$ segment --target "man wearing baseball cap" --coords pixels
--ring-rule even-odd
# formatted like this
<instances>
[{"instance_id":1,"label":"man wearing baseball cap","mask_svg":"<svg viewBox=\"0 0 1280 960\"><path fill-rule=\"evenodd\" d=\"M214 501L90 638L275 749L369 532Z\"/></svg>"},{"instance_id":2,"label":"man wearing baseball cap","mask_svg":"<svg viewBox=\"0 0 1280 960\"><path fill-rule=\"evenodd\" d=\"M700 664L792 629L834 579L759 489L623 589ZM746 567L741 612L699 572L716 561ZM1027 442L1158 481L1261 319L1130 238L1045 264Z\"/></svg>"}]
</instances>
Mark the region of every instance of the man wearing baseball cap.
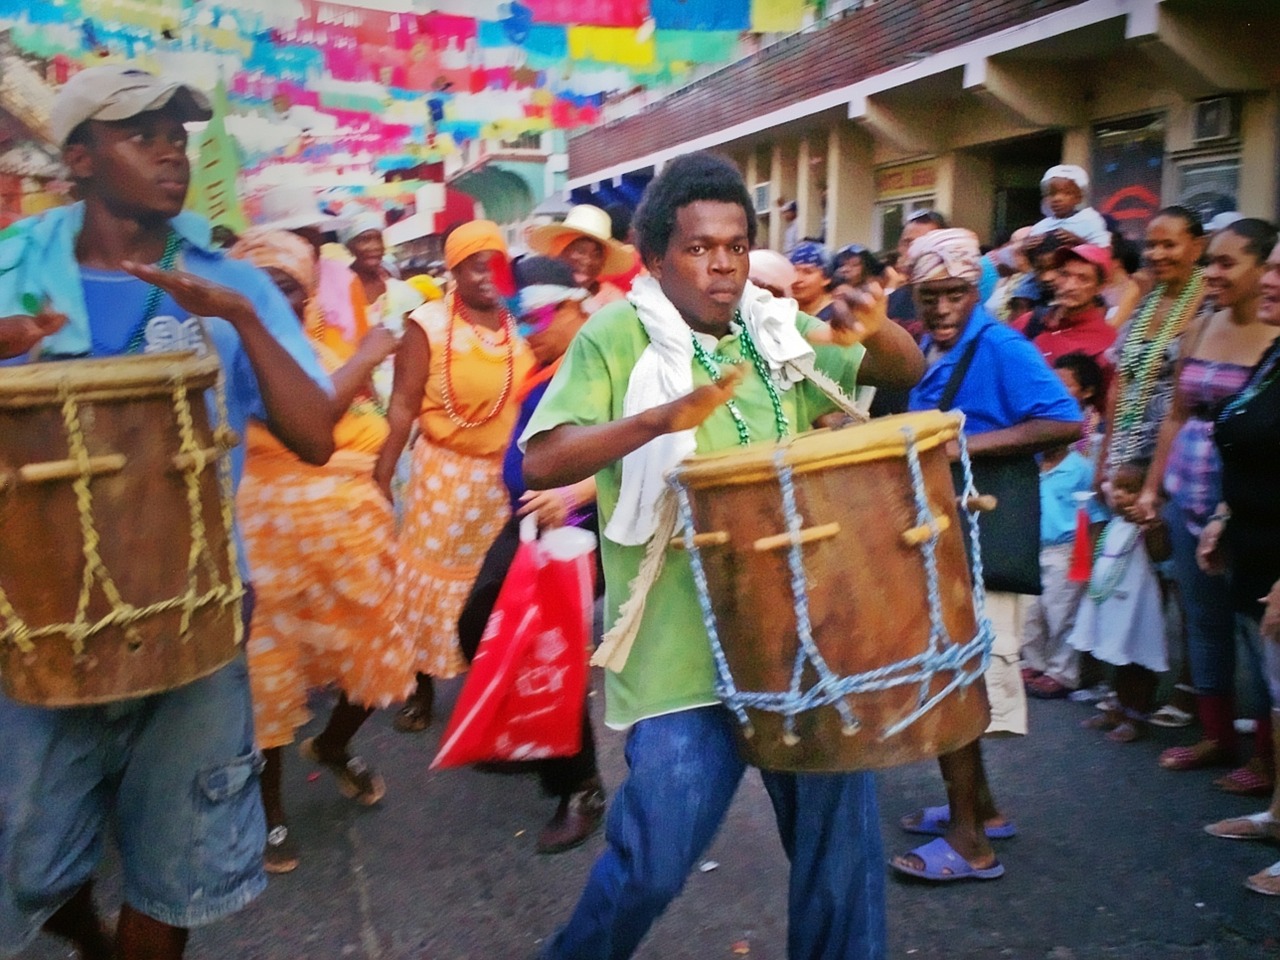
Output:
<instances>
[{"instance_id":1,"label":"man wearing baseball cap","mask_svg":"<svg viewBox=\"0 0 1280 960\"><path fill-rule=\"evenodd\" d=\"M1060 248L1055 254L1054 299L1051 303L1028 312L1014 321L1013 326L1029 338L1051 366L1062 356L1072 353L1082 353L1097 361L1108 378L1112 367L1107 355L1116 338L1117 331L1107 322L1106 310L1100 295L1110 272L1110 251L1091 244Z\"/></svg>"},{"instance_id":2,"label":"man wearing baseball cap","mask_svg":"<svg viewBox=\"0 0 1280 960\"><path fill-rule=\"evenodd\" d=\"M263 760L254 746L246 664L241 655L215 673L170 691L96 707L56 709L21 704L0 693L0 720L7 751L0 778L0 955L17 953L42 929L70 940L82 958L178 958L185 949L188 929L240 909L266 885L261 862L265 832L257 781ZM58 91L50 126L82 201L20 222L0 236L0 362L50 361L178 350L216 351L223 365L228 425L241 436L251 416L266 424L287 447L309 463L325 463L334 448L327 381L288 304L265 274L212 248L208 222L183 210L190 177L185 123L210 118L209 101L200 90L117 64L84 70ZM109 824L121 853L124 900L115 937L104 929L95 912L91 884ZM244 451L237 447L230 455L233 483L240 477Z\"/></svg>"}]
</instances>

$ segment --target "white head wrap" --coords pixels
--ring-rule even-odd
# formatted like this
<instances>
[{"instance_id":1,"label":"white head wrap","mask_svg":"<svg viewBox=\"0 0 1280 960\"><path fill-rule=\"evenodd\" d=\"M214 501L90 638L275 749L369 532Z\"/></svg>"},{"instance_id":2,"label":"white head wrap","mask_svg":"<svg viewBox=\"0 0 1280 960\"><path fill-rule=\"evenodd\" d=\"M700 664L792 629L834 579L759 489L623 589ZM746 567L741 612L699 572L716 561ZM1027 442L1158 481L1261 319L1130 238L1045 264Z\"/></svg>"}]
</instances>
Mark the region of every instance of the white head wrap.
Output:
<instances>
[{"instance_id":1,"label":"white head wrap","mask_svg":"<svg viewBox=\"0 0 1280 960\"><path fill-rule=\"evenodd\" d=\"M911 282L916 283L952 279L958 279L976 285L981 277L980 250L978 236L966 228L948 228L926 232L911 244L907 254L907 266Z\"/></svg>"},{"instance_id":2,"label":"white head wrap","mask_svg":"<svg viewBox=\"0 0 1280 960\"><path fill-rule=\"evenodd\" d=\"M1089 186L1089 178L1087 172L1082 168L1076 165L1066 164L1060 164L1047 169L1041 180L1041 186L1042 190L1052 179L1066 179L1075 183L1083 193Z\"/></svg>"}]
</instances>

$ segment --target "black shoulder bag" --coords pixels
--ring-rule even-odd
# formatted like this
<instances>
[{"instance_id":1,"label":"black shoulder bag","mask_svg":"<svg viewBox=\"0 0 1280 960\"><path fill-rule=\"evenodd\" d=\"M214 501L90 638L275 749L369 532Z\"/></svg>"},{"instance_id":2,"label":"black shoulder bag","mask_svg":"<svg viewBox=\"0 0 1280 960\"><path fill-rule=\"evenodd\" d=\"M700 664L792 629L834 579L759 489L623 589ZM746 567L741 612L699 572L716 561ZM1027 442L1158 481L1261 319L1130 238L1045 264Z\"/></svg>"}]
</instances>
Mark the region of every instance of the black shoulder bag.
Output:
<instances>
[{"instance_id":1,"label":"black shoulder bag","mask_svg":"<svg viewBox=\"0 0 1280 960\"><path fill-rule=\"evenodd\" d=\"M974 482L979 493L993 495L997 502L996 509L982 515L978 526L985 585L988 590L1038 595L1042 592L1040 573L1040 521L1039 466L1033 454L1015 454L1002 456L983 456L972 459ZM958 360L940 398L939 410L951 410L956 396L969 369L982 336L980 331ZM964 480L961 463L952 464L953 479L958 496L963 494ZM961 525L967 544L968 528L966 514L961 510Z\"/></svg>"}]
</instances>

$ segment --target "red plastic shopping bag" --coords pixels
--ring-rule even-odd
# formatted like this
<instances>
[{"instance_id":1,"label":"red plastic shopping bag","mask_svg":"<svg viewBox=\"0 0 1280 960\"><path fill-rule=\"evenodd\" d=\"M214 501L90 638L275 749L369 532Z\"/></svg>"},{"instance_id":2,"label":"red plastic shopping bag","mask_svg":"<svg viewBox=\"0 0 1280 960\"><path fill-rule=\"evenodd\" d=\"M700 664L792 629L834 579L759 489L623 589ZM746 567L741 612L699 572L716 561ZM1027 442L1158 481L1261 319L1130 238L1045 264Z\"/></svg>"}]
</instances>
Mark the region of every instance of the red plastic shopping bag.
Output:
<instances>
[{"instance_id":1,"label":"red plastic shopping bag","mask_svg":"<svg viewBox=\"0 0 1280 960\"><path fill-rule=\"evenodd\" d=\"M1087 583L1091 577L1094 555L1094 542L1090 527L1091 519L1087 505L1093 494L1078 494L1073 495L1077 506L1077 519L1071 560L1067 577L1068 581L1074 583Z\"/></svg>"},{"instance_id":2,"label":"red plastic shopping bag","mask_svg":"<svg viewBox=\"0 0 1280 960\"><path fill-rule=\"evenodd\" d=\"M536 527L522 523L520 545L502 587L435 758L432 769L493 760L528 760L576 754L581 748L581 720L588 678L587 662L594 592L594 534L571 526L550 531L539 540L532 538Z\"/></svg>"}]
</instances>

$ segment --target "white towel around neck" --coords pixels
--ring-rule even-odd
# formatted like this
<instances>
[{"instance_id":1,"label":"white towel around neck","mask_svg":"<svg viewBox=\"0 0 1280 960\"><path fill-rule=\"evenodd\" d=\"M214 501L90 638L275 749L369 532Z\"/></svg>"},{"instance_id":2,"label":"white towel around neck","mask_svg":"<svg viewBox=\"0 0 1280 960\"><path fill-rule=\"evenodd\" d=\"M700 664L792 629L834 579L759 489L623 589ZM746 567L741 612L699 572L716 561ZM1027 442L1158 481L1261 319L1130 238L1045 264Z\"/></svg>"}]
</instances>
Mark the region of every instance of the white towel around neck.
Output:
<instances>
[{"instance_id":1,"label":"white towel around neck","mask_svg":"<svg viewBox=\"0 0 1280 960\"><path fill-rule=\"evenodd\" d=\"M692 331L653 277L640 277L633 284L629 298L650 341L631 372L623 404L623 416L632 416L674 400L693 390L692 365L694 357ZM652 538L657 526L657 504L666 487L666 473L696 450L695 429L659 436L623 458L621 487L618 502L603 535L622 545L640 545ZM788 389L804 376L791 365L796 360L813 357L814 351L796 327L797 305L793 299L779 299L748 281L739 304L743 322L780 390Z\"/></svg>"}]
</instances>

